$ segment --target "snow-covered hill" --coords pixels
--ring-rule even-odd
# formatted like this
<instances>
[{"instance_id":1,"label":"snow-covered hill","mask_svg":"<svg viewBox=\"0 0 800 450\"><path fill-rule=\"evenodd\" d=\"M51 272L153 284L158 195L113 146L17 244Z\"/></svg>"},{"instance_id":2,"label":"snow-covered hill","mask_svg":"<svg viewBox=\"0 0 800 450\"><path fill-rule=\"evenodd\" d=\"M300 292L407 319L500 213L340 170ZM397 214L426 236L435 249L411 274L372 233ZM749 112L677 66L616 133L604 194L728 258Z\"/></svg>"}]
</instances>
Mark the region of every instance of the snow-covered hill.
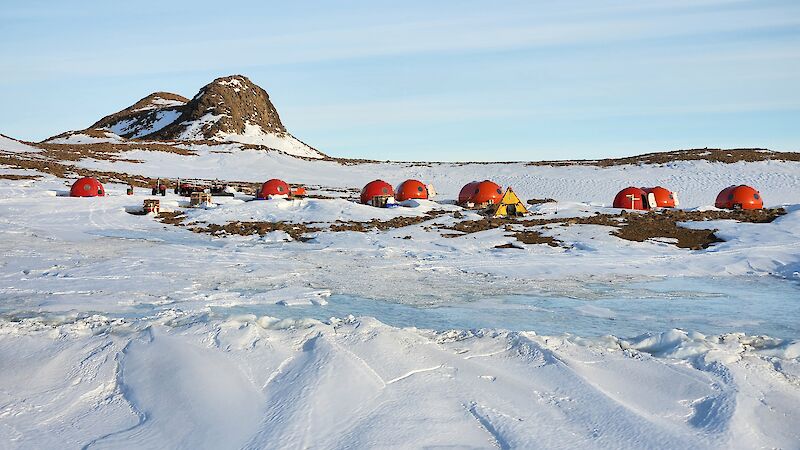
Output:
<instances>
[{"instance_id":1,"label":"snow-covered hill","mask_svg":"<svg viewBox=\"0 0 800 450\"><path fill-rule=\"evenodd\" d=\"M286 130L266 91L240 74L216 79L205 86L190 100L176 94L161 92L151 94L127 108L103 118L85 130L67 132L49 139L44 142L58 144L81 144L101 142L119 142L119 139L109 138L104 139L103 133L110 133L121 138L151 141L177 141L181 142L202 141L235 142L278 150L287 154L307 158L325 158L324 154L297 139Z\"/></svg>"}]
</instances>

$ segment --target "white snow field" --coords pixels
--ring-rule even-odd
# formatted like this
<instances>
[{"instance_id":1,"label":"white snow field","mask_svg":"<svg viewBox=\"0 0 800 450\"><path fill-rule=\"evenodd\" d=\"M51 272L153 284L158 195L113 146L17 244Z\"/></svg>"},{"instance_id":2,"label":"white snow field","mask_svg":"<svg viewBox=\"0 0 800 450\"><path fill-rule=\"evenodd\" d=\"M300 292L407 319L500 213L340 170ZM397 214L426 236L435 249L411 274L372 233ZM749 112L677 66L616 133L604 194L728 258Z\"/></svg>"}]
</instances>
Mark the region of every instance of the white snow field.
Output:
<instances>
[{"instance_id":1,"label":"white snow field","mask_svg":"<svg viewBox=\"0 0 800 450\"><path fill-rule=\"evenodd\" d=\"M279 230L265 235L218 237L127 213L141 207L146 189L127 197L124 185L107 185L104 198L65 198L71 181L43 174L37 179L5 179L1 175L37 172L0 168L0 448L717 448L800 448L800 418L800 164L783 162L721 164L678 162L662 166L546 167L517 164L429 164L391 163L352 165L296 159L274 152L241 151L231 146L195 146L200 156L133 151L125 157L142 163L83 160L81 166L157 177L195 177L261 181L271 178L331 187L356 188L377 177L396 184L411 176L434 184L444 203L410 202L406 208L376 209L343 198L253 201L244 196L216 197L214 207L185 209L186 199L170 194L160 198L164 209L186 210L188 224L223 224L233 221L285 221L321 227L304 243ZM566 246L521 245L522 249L495 247L515 241L503 227L452 238L436 226L479 216L448 203L464 183L485 177L513 187L524 198L554 197L560 202L530 207L537 217L571 217L606 212L615 192L626 185L663 185L677 190L684 208L711 208L718 190L732 183L756 185L769 206L784 205L788 213L770 223L704 222L685 226L716 229L724 241L703 250L686 250L659 240L631 242L610 235L611 227L593 225L541 228ZM338 221L386 220L400 216L419 217L434 209L447 212L419 224L382 231L325 231ZM0 149L18 152L33 148L0 137Z\"/></svg>"}]
</instances>

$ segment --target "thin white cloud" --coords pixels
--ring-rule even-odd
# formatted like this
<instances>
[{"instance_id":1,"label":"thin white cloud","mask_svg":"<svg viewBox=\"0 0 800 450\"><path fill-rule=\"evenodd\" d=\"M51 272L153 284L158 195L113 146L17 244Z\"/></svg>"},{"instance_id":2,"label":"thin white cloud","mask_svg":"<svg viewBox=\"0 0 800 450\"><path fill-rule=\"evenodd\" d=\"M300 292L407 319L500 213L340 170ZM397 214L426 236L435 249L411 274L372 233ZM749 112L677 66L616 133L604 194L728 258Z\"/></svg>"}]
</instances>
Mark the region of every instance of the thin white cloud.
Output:
<instances>
[{"instance_id":1,"label":"thin white cloud","mask_svg":"<svg viewBox=\"0 0 800 450\"><path fill-rule=\"evenodd\" d=\"M144 45L136 39L120 39L115 47L107 50L88 52L84 48L70 49L54 45L55 51L45 55L20 55L12 61L5 58L0 65L6 77L18 74L102 75L106 76L155 73L179 69L187 71L212 70L231 66L299 64L364 58L461 52L474 52L521 48L556 48L563 46L608 44L615 45L646 39L666 40L700 34L731 33L760 29L800 26L800 6L777 9L768 5L728 9L720 8L727 5L738 5L742 2L720 1L702 2L704 7L696 11L696 2L681 1L677 7L674 2L660 2L650 5L628 2L605 2L600 7L596 3L573 2L571 8L562 5L534 6L506 12L501 7L484 14L468 11L450 17L393 23L364 24L356 22L313 30L297 26L298 32L271 34L269 28L232 32L236 27L221 24L215 33L183 35L164 29L164 39Z\"/></svg>"}]
</instances>

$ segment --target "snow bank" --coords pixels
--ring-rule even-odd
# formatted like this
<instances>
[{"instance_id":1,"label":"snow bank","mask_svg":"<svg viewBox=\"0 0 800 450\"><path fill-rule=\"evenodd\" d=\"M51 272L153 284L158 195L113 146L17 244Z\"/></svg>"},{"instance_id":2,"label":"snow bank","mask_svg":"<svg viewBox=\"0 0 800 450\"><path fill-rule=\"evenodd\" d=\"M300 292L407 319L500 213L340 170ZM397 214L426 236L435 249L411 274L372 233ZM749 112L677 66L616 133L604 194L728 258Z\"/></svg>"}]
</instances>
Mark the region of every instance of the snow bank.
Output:
<instances>
[{"instance_id":1,"label":"snow bank","mask_svg":"<svg viewBox=\"0 0 800 450\"><path fill-rule=\"evenodd\" d=\"M190 219L206 223L223 224L235 221L253 221L307 223L313 224L330 223L341 221L351 221L366 222L374 219L385 220L401 216L422 216L434 209L458 209L452 205L442 205L429 201L419 201L412 207L378 208L342 199L295 199L289 200L279 199L246 201L236 200L226 202L218 208L188 210L187 214Z\"/></svg>"},{"instance_id":2,"label":"snow bank","mask_svg":"<svg viewBox=\"0 0 800 450\"><path fill-rule=\"evenodd\" d=\"M719 361L725 363L737 361L747 354L756 354L783 359L791 360L800 358L800 341L789 341L771 338L767 336L748 336L742 333L735 333L718 336L706 336L701 333L674 329L664 333L642 336L628 340L618 340L620 347L624 349L633 349L651 354L655 356L680 359L691 359L699 356L708 361Z\"/></svg>"}]
</instances>

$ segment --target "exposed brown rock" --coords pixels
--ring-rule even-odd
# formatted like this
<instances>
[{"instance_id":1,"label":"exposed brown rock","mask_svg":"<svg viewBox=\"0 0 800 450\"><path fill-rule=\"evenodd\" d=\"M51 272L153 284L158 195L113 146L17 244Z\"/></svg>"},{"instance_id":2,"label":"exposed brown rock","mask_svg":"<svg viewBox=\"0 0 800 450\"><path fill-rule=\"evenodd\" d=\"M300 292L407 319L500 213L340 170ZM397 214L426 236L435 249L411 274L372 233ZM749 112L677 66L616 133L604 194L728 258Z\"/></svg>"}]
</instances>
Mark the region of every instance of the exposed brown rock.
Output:
<instances>
[{"instance_id":1,"label":"exposed brown rock","mask_svg":"<svg viewBox=\"0 0 800 450\"><path fill-rule=\"evenodd\" d=\"M561 242L551 237L547 236L543 236L540 232L531 230L524 231L518 232L511 235L519 241L525 244L546 244L553 247L558 247L561 243Z\"/></svg>"},{"instance_id":2,"label":"exposed brown rock","mask_svg":"<svg viewBox=\"0 0 800 450\"><path fill-rule=\"evenodd\" d=\"M122 144L103 142L102 143L82 144L78 145L70 144L62 144L42 143L35 145L39 148L47 150L47 157L55 160L68 161L76 161L87 158L117 161L129 161L139 162L134 160L123 158L119 155L132 150L155 151L169 153L173 153L186 156L195 155L195 152L179 147L166 144L149 142L147 143L126 143Z\"/></svg>"},{"instance_id":3,"label":"exposed brown rock","mask_svg":"<svg viewBox=\"0 0 800 450\"><path fill-rule=\"evenodd\" d=\"M557 201L551 198L546 198L544 199L528 199L526 203L531 205L535 205L547 203L552 203Z\"/></svg>"},{"instance_id":4,"label":"exposed brown rock","mask_svg":"<svg viewBox=\"0 0 800 450\"><path fill-rule=\"evenodd\" d=\"M306 226L305 224L300 224L280 222L240 222L236 221L224 225L210 224L204 227L197 226L191 229L195 232L205 232L213 235L220 236L227 234L231 234L247 236L257 234L261 236L273 231L284 231L295 240L304 241L308 240L304 234L319 231L318 228Z\"/></svg>"},{"instance_id":5,"label":"exposed brown rock","mask_svg":"<svg viewBox=\"0 0 800 450\"><path fill-rule=\"evenodd\" d=\"M383 221L376 219L365 222L350 221L344 222L340 221L331 225L329 229L334 232L349 231L365 232L375 229L382 231L413 225L427 221L439 216L446 212L438 210L432 211L423 216L411 217L403 216L393 218L389 220Z\"/></svg>"},{"instance_id":6,"label":"exposed brown rock","mask_svg":"<svg viewBox=\"0 0 800 450\"><path fill-rule=\"evenodd\" d=\"M162 223L179 226L184 226L183 222L186 218L184 213L180 211L161 211L157 216L158 220L162 222Z\"/></svg>"},{"instance_id":7,"label":"exposed brown rock","mask_svg":"<svg viewBox=\"0 0 800 450\"><path fill-rule=\"evenodd\" d=\"M497 245L493 248L502 249L523 249L523 247L516 245L512 243L508 243L504 244Z\"/></svg>"},{"instance_id":8,"label":"exposed brown rock","mask_svg":"<svg viewBox=\"0 0 800 450\"><path fill-rule=\"evenodd\" d=\"M251 82L248 78L240 74L216 79L204 87L200 91L183 109L181 116L170 125L148 137L149 138L173 140L179 139L188 127L182 122L197 121L207 115L221 116L215 121L202 125L199 138L211 139L220 132L240 134L244 133L246 122L260 127L267 133L283 134L287 131L281 122L277 111L265 90Z\"/></svg>"},{"instance_id":9,"label":"exposed brown rock","mask_svg":"<svg viewBox=\"0 0 800 450\"><path fill-rule=\"evenodd\" d=\"M37 175L29 175L9 174L0 174L0 179L11 180L31 180L41 178L41 176Z\"/></svg>"}]
</instances>

